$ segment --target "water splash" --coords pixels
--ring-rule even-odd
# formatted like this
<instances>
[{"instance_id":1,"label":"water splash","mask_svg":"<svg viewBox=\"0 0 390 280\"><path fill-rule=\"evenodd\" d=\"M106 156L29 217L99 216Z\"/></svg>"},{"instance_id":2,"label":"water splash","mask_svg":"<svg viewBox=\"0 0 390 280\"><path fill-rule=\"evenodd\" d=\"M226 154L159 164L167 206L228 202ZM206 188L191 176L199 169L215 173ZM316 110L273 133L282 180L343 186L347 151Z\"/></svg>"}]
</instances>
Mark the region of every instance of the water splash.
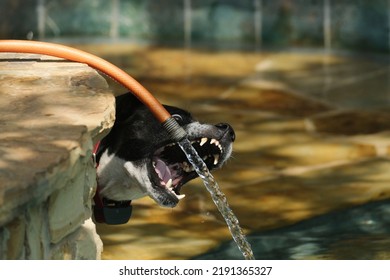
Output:
<instances>
[{"instance_id":1,"label":"water splash","mask_svg":"<svg viewBox=\"0 0 390 280\"><path fill-rule=\"evenodd\" d=\"M185 138L178 143L199 176L202 179L207 190L210 192L212 199L225 220L227 224L232 236L238 247L241 252L246 260L253 260L255 259L250 245L245 236L239 224L239 222L235 215L231 209L228 203L225 195L221 192L217 183L213 176L211 174L206 165L200 157L187 138Z\"/></svg>"}]
</instances>

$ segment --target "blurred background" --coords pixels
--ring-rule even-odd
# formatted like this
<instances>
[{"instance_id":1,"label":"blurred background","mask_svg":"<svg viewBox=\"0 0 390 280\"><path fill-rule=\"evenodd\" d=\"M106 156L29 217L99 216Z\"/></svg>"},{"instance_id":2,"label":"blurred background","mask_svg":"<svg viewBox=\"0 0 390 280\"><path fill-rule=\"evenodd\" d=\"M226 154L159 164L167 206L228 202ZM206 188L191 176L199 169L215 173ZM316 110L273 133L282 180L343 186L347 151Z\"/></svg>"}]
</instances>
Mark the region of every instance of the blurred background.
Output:
<instances>
[{"instance_id":1,"label":"blurred background","mask_svg":"<svg viewBox=\"0 0 390 280\"><path fill-rule=\"evenodd\" d=\"M0 34L1 38L39 39L81 42L94 42L116 40L122 40L137 43L182 47L206 47L218 49L259 50L263 48L325 48L342 50L384 52L389 52L390 42L389 31L390 5L388 0L358 1L348 0L337 1L327 0L279 0L275 1L259 0L244 0L240 1L228 0L165 0L161 1L145 0L65 0L61 1L49 0L2 0L0 6L2 14L0 24Z\"/></svg>"},{"instance_id":2,"label":"blurred background","mask_svg":"<svg viewBox=\"0 0 390 280\"><path fill-rule=\"evenodd\" d=\"M94 53L121 67L145 86L162 102L188 109L200 121L213 123L228 122L234 127L237 135L232 158L224 168L215 172L215 176L246 233L258 259L390 259L390 111L390 0L158 0L0 0L0 39L20 39L50 41L73 46ZM162 209L147 197L133 202L133 216L128 224L120 226L97 225L97 229L104 243L103 259L238 259L243 258L232 241L226 226L198 178L183 188L186 198L174 209ZM114 95L123 94L125 90L108 79Z\"/></svg>"}]
</instances>

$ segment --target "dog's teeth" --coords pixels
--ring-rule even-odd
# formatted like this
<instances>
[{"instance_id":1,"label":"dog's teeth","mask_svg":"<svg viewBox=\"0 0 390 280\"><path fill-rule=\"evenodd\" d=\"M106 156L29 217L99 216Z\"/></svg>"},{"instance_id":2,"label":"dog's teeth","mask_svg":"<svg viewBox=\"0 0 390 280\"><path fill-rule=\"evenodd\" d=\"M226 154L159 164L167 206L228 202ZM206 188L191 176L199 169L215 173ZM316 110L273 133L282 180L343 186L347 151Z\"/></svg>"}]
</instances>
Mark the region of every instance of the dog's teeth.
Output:
<instances>
[{"instance_id":1,"label":"dog's teeth","mask_svg":"<svg viewBox=\"0 0 390 280\"><path fill-rule=\"evenodd\" d=\"M220 145L219 141L215 139L212 139L210 142L210 144L214 144L215 146L219 147Z\"/></svg>"},{"instance_id":2,"label":"dog's teeth","mask_svg":"<svg viewBox=\"0 0 390 280\"><path fill-rule=\"evenodd\" d=\"M165 146L166 147L171 147L176 145L176 143L170 143Z\"/></svg>"},{"instance_id":3,"label":"dog's teeth","mask_svg":"<svg viewBox=\"0 0 390 280\"><path fill-rule=\"evenodd\" d=\"M200 142L200 146L203 146L208 140L208 138L202 138Z\"/></svg>"},{"instance_id":4,"label":"dog's teeth","mask_svg":"<svg viewBox=\"0 0 390 280\"><path fill-rule=\"evenodd\" d=\"M172 188L172 181L173 183L172 179L169 179L167 183L166 181L165 187L171 190Z\"/></svg>"},{"instance_id":5,"label":"dog's teeth","mask_svg":"<svg viewBox=\"0 0 390 280\"><path fill-rule=\"evenodd\" d=\"M176 195L176 197L180 200L184 198L185 196L185 194L180 194L182 195Z\"/></svg>"},{"instance_id":6,"label":"dog's teeth","mask_svg":"<svg viewBox=\"0 0 390 280\"><path fill-rule=\"evenodd\" d=\"M183 162L182 165L183 170L188 173L193 172L191 171L195 171L194 170L193 166L188 164L187 162Z\"/></svg>"},{"instance_id":7,"label":"dog's teeth","mask_svg":"<svg viewBox=\"0 0 390 280\"><path fill-rule=\"evenodd\" d=\"M214 157L214 165L217 165L219 161L220 156L218 155L220 154L215 154Z\"/></svg>"}]
</instances>

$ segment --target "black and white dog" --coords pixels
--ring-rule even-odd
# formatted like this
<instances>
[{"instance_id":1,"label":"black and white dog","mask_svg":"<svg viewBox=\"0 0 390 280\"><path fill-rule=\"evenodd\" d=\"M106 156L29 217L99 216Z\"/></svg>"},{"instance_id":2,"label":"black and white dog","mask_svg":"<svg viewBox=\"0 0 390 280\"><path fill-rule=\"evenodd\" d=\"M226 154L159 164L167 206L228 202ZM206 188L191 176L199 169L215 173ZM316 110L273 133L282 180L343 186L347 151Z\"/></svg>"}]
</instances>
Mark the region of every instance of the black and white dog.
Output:
<instances>
[{"instance_id":1,"label":"black and white dog","mask_svg":"<svg viewBox=\"0 0 390 280\"><path fill-rule=\"evenodd\" d=\"M98 196L112 202L129 201L143 197L149 196L160 205L166 207L175 207L184 196L180 191L182 186L189 181L197 177L196 173L179 146L170 139L167 132L155 118L146 106L130 93L116 97L116 121L110 132L100 143L96 153L98 184ZM232 150L232 143L235 139L235 133L231 126L225 122L214 125L208 124L202 124L194 120L189 112L175 107L164 105L168 111L186 131L189 139L210 170L218 168L230 157Z\"/></svg>"}]
</instances>

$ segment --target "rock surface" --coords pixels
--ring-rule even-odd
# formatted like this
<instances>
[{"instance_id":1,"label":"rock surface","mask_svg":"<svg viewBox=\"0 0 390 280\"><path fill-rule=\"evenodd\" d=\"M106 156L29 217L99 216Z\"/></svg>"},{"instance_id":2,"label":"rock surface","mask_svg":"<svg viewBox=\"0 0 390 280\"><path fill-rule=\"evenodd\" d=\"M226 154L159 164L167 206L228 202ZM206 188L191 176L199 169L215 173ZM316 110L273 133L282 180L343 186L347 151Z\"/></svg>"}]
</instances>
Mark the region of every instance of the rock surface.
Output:
<instances>
[{"instance_id":1,"label":"rock surface","mask_svg":"<svg viewBox=\"0 0 390 280\"><path fill-rule=\"evenodd\" d=\"M95 246L95 254L84 255L75 249L81 241L80 234L75 233L81 230L83 224L91 215L91 197L96 186L96 174L91 158L93 143L102 137L114 123L114 99L105 80L93 69L85 65L37 55L0 54L0 210L0 259L5 258L17 259L22 258L32 259L63 258L99 258L101 247L95 245L101 241L94 235L88 248ZM58 244L69 244L62 247Z\"/></svg>"}]
</instances>

